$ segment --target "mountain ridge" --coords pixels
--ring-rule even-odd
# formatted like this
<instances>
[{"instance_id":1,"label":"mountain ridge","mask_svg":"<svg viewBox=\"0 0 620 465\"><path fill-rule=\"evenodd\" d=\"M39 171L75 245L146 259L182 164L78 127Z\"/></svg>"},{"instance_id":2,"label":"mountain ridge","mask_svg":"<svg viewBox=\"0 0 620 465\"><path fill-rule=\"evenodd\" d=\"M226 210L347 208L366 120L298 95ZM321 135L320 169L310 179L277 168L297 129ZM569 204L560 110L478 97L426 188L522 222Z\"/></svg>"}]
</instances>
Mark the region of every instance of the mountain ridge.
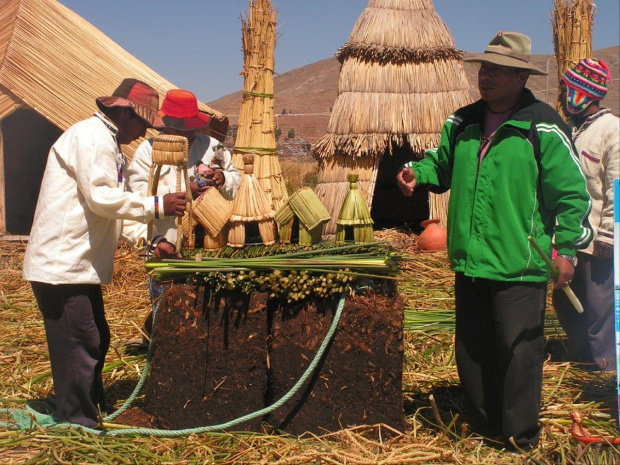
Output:
<instances>
[{"instance_id":1,"label":"mountain ridge","mask_svg":"<svg viewBox=\"0 0 620 465\"><path fill-rule=\"evenodd\" d=\"M312 143L325 134L329 120L331 109L338 95L338 83L340 64L335 57L327 58L274 76L274 112L277 124L285 135L292 128L295 133L295 137ZM548 76L531 76L527 85L539 99L555 106L558 85L556 60L553 55L533 55L533 61L540 68L549 72ZM619 72L620 58L620 45L594 51L593 56L604 60L609 66L612 76L612 81L607 95L602 105L611 109L616 116L620 114ZM238 91L207 103L211 107L228 115L231 125L237 124L243 91ZM469 84L469 91L473 99L478 99L477 78L478 63L463 63ZM473 55L469 52L464 52L464 57Z\"/></svg>"}]
</instances>

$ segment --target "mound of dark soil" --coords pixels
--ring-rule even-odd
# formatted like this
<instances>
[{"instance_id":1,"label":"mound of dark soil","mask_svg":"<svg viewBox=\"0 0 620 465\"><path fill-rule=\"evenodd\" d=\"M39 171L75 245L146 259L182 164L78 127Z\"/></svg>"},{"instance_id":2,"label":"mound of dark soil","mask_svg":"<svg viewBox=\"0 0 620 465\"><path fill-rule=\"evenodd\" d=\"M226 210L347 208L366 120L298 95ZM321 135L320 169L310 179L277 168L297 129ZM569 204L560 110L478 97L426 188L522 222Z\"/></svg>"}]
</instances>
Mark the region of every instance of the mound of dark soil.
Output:
<instances>
[{"instance_id":1,"label":"mound of dark soil","mask_svg":"<svg viewBox=\"0 0 620 465\"><path fill-rule=\"evenodd\" d=\"M324 299L296 305L285 305L276 300L268 300L266 294L225 294L216 298L213 305L206 305L205 288L174 284L163 297L155 320L153 357L145 394L144 409L159 428L176 429L221 424L271 405L287 393L302 375L319 348L332 322L339 299ZM347 298L338 328L314 374L291 399L272 413L228 429L260 431L267 424L293 434L307 432L321 433L361 424L384 423L398 430L404 430L402 391L403 341L403 305L393 286L382 286L374 291Z\"/></svg>"}]
</instances>

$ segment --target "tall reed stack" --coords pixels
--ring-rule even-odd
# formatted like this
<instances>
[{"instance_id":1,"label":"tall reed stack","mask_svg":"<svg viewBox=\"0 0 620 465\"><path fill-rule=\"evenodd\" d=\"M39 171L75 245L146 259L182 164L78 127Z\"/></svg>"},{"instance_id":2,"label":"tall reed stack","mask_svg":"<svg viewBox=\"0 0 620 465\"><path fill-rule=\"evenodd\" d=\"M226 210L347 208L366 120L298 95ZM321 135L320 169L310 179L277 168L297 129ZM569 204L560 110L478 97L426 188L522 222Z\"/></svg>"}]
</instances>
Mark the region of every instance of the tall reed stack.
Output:
<instances>
[{"instance_id":1,"label":"tall reed stack","mask_svg":"<svg viewBox=\"0 0 620 465\"><path fill-rule=\"evenodd\" d=\"M236 141L232 160L239 169L243 169L242 155L249 153L254 154L254 175L268 198L273 210L278 210L288 197L280 164L277 155L275 132L275 122L273 106L274 94L274 84L273 80L277 11L271 7L271 0L252 0L247 20L242 19L242 34L244 58L244 87Z\"/></svg>"},{"instance_id":2,"label":"tall reed stack","mask_svg":"<svg viewBox=\"0 0 620 465\"><path fill-rule=\"evenodd\" d=\"M595 11L595 6L592 0L555 0L555 9L552 15L552 21L554 45L554 50L557 62L558 76L558 87L562 77L568 68L583 58L592 58L592 29ZM556 110L564 117L559 100L556 104Z\"/></svg>"},{"instance_id":3,"label":"tall reed stack","mask_svg":"<svg viewBox=\"0 0 620 465\"><path fill-rule=\"evenodd\" d=\"M390 173L384 182L380 169L385 165L381 158L390 158L392 166L384 172L392 172L403 162L422 157L425 150L438 146L443 122L456 109L471 102L466 75L461 62L462 52L455 50L451 33L436 12L431 0L369 0L368 5L357 21L347 43L335 55L342 64L339 80L339 93L334 105L326 134L312 146L312 153L319 162L317 194L330 211L332 219L326 226L325 235L334 234L339 210L349 189L348 174L355 173L359 175L359 188L367 203L371 207L376 184L395 184L394 176ZM431 216L445 220L446 201L439 201L431 211Z\"/></svg>"}]
</instances>

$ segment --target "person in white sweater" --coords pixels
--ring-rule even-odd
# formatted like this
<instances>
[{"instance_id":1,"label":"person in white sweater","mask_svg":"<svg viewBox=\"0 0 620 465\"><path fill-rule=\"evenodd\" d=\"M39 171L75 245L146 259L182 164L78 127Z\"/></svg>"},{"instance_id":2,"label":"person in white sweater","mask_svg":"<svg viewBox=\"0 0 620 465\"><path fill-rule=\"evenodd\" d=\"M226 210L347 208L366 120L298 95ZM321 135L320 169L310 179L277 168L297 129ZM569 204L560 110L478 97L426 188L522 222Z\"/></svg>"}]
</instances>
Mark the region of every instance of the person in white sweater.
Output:
<instances>
[{"instance_id":1,"label":"person in white sweater","mask_svg":"<svg viewBox=\"0 0 620 465\"><path fill-rule=\"evenodd\" d=\"M55 393L55 416L59 420L91 427L96 426L99 412L106 412L106 405L101 374L110 340L110 331L105 316L101 285L111 282L117 243L122 234L122 219L132 219L145 223L154 218L182 216L186 205L185 192L150 197L125 191L125 159L119 147L144 136L147 128L157 124L158 93L148 85L135 79L124 79L112 96L96 98L96 103L100 111L68 128L50 148L23 266L23 277L30 282L44 320Z\"/></svg>"},{"instance_id":2,"label":"person in white sweater","mask_svg":"<svg viewBox=\"0 0 620 465\"><path fill-rule=\"evenodd\" d=\"M560 322L567 335L569 356L572 361L589 364L610 372L616 368L613 274L613 253L614 231L613 204L613 181L620 176L620 119L599 104L606 94L611 77L608 67L602 60L592 58L581 60L564 74L561 83L562 91L560 97L564 112L573 126L573 141L577 149L581 167L587 182L587 189L591 197L592 208L589 217L595 236L589 247L578 253L578 262L571 286L584 307L583 314L577 313L563 292L554 292L553 302Z\"/></svg>"},{"instance_id":3,"label":"person in white sweater","mask_svg":"<svg viewBox=\"0 0 620 465\"><path fill-rule=\"evenodd\" d=\"M162 121L160 129L163 133L187 137L189 145L188 164L188 175L192 180L189 187L194 200L209 188L219 189L222 195L229 200L233 199L241 180L241 175L233 163L231 154L217 139L203 134L196 134L196 131L203 129L210 123L210 117L199 111L196 97L191 91L180 89L171 89L165 96L159 115ZM176 257L175 245L177 232L174 218L163 218L154 221L154 237L146 238L147 229L144 225L127 224L127 227L133 229L135 234L157 247L155 253L161 258ZM127 170L128 189L133 192L148 195L149 178L152 164L153 138L142 142L137 149ZM176 168L172 166L162 166L157 191L159 195L175 190L177 181ZM205 183L196 178L196 169L200 165ZM186 189L184 179L181 179L181 191Z\"/></svg>"}]
</instances>

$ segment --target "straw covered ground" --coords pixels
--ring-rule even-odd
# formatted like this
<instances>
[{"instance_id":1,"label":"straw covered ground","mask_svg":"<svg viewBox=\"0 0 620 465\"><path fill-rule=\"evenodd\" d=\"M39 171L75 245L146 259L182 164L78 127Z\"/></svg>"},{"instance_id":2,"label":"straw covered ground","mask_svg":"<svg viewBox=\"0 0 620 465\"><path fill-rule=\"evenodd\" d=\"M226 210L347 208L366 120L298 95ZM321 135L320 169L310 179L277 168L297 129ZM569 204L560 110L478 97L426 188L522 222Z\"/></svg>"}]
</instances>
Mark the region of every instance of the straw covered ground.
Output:
<instances>
[{"instance_id":1,"label":"straw covered ground","mask_svg":"<svg viewBox=\"0 0 620 465\"><path fill-rule=\"evenodd\" d=\"M579 370L563 360L562 335L551 313L547 330L549 355L545 365L541 420L543 427L541 447L528 454L508 454L496 445L471 433L462 417L462 401L452 347L453 279L444 253L422 254L416 250L416 235L388 229L377 234L380 239L389 241L412 260L404 261L400 289L405 301L405 360L403 386L407 432L386 434L386 426L362 426L325 434L294 437L283 435L224 432L184 437L94 436L79 430L62 428L47 429L34 425L29 431L17 431L4 426L0 427L0 464L234 464L342 464L357 465L386 464L501 464L524 463L549 464L620 464L620 453L610 445L583 445L570 437L570 411L580 411L587 430L594 435L617 435L615 385L614 376L588 370ZM13 409L21 409L27 400L46 396L52 387L43 326L29 284L21 279L21 269L25 243L0 241L0 376L0 422L5 422ZM139 257L122 245L117 252L114 282L104 288L107 313L112 333L112 344L104 374L108 397L117 409L131 393L144 365L145 353L139 328L149 304L144 267ZM380 430L378 436L364 434L371 430Z\"/></svg>"}]
</instances>

